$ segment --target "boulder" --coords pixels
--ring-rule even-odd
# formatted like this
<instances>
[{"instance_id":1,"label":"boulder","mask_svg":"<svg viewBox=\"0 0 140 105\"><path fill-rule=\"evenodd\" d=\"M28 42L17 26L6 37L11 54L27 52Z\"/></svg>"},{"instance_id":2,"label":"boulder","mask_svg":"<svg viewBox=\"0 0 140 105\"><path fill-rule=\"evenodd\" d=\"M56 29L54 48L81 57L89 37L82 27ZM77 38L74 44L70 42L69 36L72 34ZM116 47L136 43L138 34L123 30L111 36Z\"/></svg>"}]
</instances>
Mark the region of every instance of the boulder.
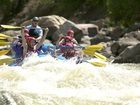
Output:
<instances>
[{"instance_id":1,"label":"boulder","mask_svg":"<svg viewBox=\"0 0 140 105\"><path fill-rule=\"evenodd\" d=\"M119 56L114 59L113 63L140 63L140 52L139 54L140 50L140 43L139 43L134 46L129 46L122 52L121 53Z\"/></svg>"},{"instance_id":2,"label":"boulder","mask_svg":"<svg viewBox=\"0 0 140 105\"><path fill-rule=\"evenodd\" d=\"M118 27L113 28L112 32L110 32L110 35L108 36L110 36L112 40L117 40L123 36L123 29L121 27L117 26Z\"/></svg>"},{"instance_id":3,"label":"boulder","mask_svg":"<svg viewBox=\"0 0 140 105\"><path fill-rule=\"evenodd\" d=\"M111 50L114 56L117 56L122 52L129 46L134 46L139 43L140 43L139 38L139 34L135 34L138 32L133 32L125 34L122 38L121 37L118 41L114 41L112 45L111 46Z\"/></svg>"},{"instance_id":4,"label":"boulder","mask_svg":"<svg viewBox=\"0 0 140 105\"><path fill-rule=\"evenodd\" d=\"M81 29L84 35L88 35L89 37L93 37L98 34L99 30L98 26L93 24L77 24L77 28L78 26L80 30Z\"/></svg>"},{"instance_id":5,"label":"boulder","mask_svg":"<svg viewBox=\"0 0 140 105\"><path fill-rule=\"evenodd\" d=\"M92 40L90 40L92 45L95 44L97 44L101 42L107 42L111 41L111 38L107 36L103 35L97 35L94 37L90 39Z\"/></svg>"},{"instance_id":6,"label":"boulder","mask_svg":"<svg viewBox=\"0 0 140 105\"><path fill-rule=\"evenodd\" d=\"M71 29L74 31L74 35L75 39L79 42L81 42L81 38L85 35L81 32L83 31L77 26L78 25L73 22L69 20L66 21L62 24L61 25L59 29L54 33L53 38L55 40L57 40L60 34L64 35L65 36L68 30Z\"/></svg>"}]
</instances>

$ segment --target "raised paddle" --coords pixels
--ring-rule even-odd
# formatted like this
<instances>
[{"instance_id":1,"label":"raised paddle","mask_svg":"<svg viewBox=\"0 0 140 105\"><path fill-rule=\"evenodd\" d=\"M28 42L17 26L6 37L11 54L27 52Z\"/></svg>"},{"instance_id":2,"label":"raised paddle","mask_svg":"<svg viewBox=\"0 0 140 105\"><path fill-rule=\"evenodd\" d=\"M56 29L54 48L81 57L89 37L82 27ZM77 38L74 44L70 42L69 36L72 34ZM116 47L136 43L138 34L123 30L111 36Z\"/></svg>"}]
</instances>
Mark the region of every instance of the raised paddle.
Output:
<instances>
[{"instance_id":1,"label":"raised paddle","mask_svg":"<svg viewBox=\"0 0 140 105\"><path fill-rule=\"evenodd\" d=\"M18 26L6 25L0 25L2 28L9 29L21 29L23 27ZM45 29L45 27L42 27L42 29Z\"/></svg>"},{"instance_id":2,"label":"raised paddle","mask_svg":"<svg viewBox=\"0 0 140 105\"><path fill-rule=\"evenodd\" d=\"M20 29L22 28L18 26L6 25L1 25L2 28L9 29Z\"/></svg>"}]
</instances>

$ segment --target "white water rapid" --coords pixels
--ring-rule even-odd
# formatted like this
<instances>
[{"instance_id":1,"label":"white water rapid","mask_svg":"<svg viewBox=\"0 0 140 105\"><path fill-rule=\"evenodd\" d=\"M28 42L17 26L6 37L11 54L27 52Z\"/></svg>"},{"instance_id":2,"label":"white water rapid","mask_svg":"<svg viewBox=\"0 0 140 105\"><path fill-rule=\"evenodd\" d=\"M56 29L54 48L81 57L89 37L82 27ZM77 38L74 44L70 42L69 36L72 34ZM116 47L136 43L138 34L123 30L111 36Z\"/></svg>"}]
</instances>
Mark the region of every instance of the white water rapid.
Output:
<instances>
[{"instance_id":1,"label":"white water rapid","mask_svg":"<svg viewBox=\"0 0 140 105\"><path fill-rule=\"evenodd\" d=\"M88 63L75 64L72 60L66 61L59 61L49 56L40 58L36 56L32 56L24 61L24 64L21 66L12 67L5 65L0 66L0 105L140 105L140 64L109 64L105 67L96 67Z\"/></svg>"}]
</instances>

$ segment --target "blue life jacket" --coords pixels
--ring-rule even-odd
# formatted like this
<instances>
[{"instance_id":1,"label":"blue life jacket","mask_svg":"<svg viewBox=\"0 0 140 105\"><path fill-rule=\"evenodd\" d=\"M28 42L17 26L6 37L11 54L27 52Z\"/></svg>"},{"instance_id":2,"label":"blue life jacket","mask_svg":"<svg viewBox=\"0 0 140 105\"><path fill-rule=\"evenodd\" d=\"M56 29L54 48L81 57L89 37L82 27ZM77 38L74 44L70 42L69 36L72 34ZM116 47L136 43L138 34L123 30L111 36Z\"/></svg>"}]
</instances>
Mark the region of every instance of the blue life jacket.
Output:
<instances>
[{"instance_id":1,"label":"blue life jacket","mask_svg":"<svg viewBox=\"0 0 140 105\"><path fill-rule=\"evenodd\" d=\"M22 44L17 44L17 42L13 42L15 43L12 43L12 48L15 52L15 54L14 58L19 59L17 58L22 58L23 56L23 48Z\"/></svg>"}]
</instances>

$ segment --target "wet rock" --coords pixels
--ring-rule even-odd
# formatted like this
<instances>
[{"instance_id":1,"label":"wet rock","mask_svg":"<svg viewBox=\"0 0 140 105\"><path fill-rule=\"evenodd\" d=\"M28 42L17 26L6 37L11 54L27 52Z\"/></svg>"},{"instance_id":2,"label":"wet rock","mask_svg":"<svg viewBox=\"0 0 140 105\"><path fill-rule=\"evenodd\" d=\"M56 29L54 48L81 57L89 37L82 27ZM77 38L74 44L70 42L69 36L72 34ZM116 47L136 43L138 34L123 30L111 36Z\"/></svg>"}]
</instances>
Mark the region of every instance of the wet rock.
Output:
<instances>
[{"instance_id":1,"label":"wet rock","mask_svg":"<svg viewBox=\"0 0 140 105\"><path fill-rule=\"evenodd\" d=\"M89 37L93 37L97 35L99 31L99 29L97 25L93 24L77 24L77 28L78 26L80 30L81 29L84 35L88 35Z\"/></svg>"},{"instance_id":2,"label":"wet rock","mask_svg":"<svg viewBox=\"0 0 140 105\"><path fill-rule=\"evenodd\" d=\"M140 52L139 54L140 50L140 43L136 44L138 45L132 46L128 46L119 56L114 59L113 63L140 63L139 57L140 59Z\"/></svg>"},{"instance_id":3,"label":"wet rock","mask_svg":"<svg viewBox=\"0 0 140 105\"><path fill-rule=\"evenodd\" d=\"M25 105L23 98L22 98L19 96L11 92L4 91L0 91L0 105Z\"/></svg>"},{"instance_id":4,"label":"wet rock","mask_svg":"<svg viewBox=\"0 0 140 105\"><path fill-rule=\"evenodd\" d=\"M111 38L107 36L103 35L97 35L90 40L91 42L91 44L97 44L101 42L107 42L111 41Z\"/></svg>"},{"instance_id":5,"label":"wet rock","mask_svg":"<svg viewBox=\"0 0 140 105\"><path fill-rule=\"evenodd\" d=\"M115 27L112 31L113 32L110 32L110 33L109 37L110 36L112 40L117 40L123 36L123 29L120 27L119 26Z\"/></svg>"}]
</instances>

